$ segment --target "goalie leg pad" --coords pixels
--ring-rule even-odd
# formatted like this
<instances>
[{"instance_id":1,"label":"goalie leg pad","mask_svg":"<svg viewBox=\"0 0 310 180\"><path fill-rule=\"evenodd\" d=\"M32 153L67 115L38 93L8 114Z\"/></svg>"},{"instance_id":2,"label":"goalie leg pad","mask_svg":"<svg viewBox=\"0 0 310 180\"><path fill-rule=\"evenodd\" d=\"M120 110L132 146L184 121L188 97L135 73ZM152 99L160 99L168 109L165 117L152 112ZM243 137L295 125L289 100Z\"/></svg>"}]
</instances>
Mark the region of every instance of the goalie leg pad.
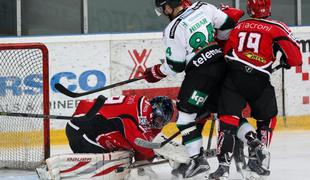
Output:
<instances>
[{"instance_id":1,"label":"goalie leg pad","mask_svg":"<svg viewBox=\"0 0 310 180\"><path fill-rule=\"evenodd\" d=\"M128 151L119 151L117 152L101 154L73 154L57 155L50 158L46 160L47 170L48 176L52 179L60 179L64 178L73 179L106 179L104 180L124 179L129 172L128 168L132 162L133 154Z\"/></svg>"}]
</instances>

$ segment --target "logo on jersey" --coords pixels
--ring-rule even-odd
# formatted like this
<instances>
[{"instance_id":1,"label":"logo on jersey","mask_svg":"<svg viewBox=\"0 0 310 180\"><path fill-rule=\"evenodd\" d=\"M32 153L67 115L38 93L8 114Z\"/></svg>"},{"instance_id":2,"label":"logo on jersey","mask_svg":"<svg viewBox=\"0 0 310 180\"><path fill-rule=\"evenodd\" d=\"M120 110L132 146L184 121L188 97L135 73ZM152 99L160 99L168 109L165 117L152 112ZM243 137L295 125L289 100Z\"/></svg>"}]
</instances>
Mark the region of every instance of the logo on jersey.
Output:
<instances>
[{"instance_id":1,"label":"logo on jersey","mask_svg":"<svg viewBox=\"0 0 310 180\"><path fill-rule=\"evenodd\" d=\"M261 62L262 63L266 63L266 60L262 57L253 53L254 52L245 52L244 55L245 56L250 59Z\"/></svg>"},{"instance_id":2,"label":"logo on jersey","mask_svg":"<svg viewBox=\"0 0 310 180\"><path fill-rule=\"evenodd\" d=\"M135 65L133 70L131 74L129 79L136 77L138 77L146 70L146 66L145 64L152 50L143 49L143 50L140 54L135 48L131 53L128 49L128 52L131 58L134 62Z\"/></svg>"},{"instance_id":3,"label":"logo on jersey","mask_svg":"<svg viewBox=\"0 0 310 180\"><path fill-rule=\"evenodd\" d=\"M208 95L203 93L199 91L197 91L195 90L188 101L190 104L200 107L202 107L208 96Z\"/></svg>"},{"instance_id":4,"label":"logo on jersey","mask_svg":"<svg viewBox=\"0 0 310 180\"><path fill-rule=\"evenodd\" d=\"M253 68L249 66L245 66L245 70L247 73L251 73L253 69Z\"/></svg>"},{"instance_id":5,"label":"logo on jersey","mask_svg":"<svg viewBox=\"0 0 310 180\"><path fill-rule=\"evenodd\" d=\"M201 52L194 57L192 61L195 66L198 67L203 64L207 61L212 59L213 57L214 56L223 52L222 51L220 48L216 49L209 50L211 49L207 48L205 49L207 50L202 50L202 52Z\"/></svg>"}]
</instances>

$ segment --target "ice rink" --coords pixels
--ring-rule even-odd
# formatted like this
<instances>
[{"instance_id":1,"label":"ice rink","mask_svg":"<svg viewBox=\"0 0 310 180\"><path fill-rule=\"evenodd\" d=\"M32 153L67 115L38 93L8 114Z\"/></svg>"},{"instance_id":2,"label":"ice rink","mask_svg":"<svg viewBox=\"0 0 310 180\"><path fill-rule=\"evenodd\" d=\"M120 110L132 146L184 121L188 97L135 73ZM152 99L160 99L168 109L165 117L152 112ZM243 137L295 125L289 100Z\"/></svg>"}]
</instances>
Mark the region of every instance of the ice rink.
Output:
<instances>
[{"instance_id":1,"label":"ice rink","mask_svg":"<svg viewBox=\"0 0 310 180\"><path fill-rule=\"evenodd\" d=\"M310 180L308 172L310 169L310 131L306 131L288 132L280 131L282 132L275 132L272 144L270 148L271 154L271 174L268 180ZM37 180L38 178L35 172L29 171L0 170L0 180ZM168 164L153 166L152 168L155 172L158 179L163 180L174 179L170 173L171 169ZM59 147L52 147L52 154L59 154L63 152L70 152L70 150L63 146ZM235 166L233 163L230 170L230 179L241 179L240 175L236 173ZM211 166L211 172L215 171L217 167L217 162L216 158L211 158L209 162ZM139 180L146 179L150 178L144 177L137 177L134 170L130 179ZM198 177L194 179L204 179ZM212 142L215 142L214 138Z\"/></svg>"}]
</instances>

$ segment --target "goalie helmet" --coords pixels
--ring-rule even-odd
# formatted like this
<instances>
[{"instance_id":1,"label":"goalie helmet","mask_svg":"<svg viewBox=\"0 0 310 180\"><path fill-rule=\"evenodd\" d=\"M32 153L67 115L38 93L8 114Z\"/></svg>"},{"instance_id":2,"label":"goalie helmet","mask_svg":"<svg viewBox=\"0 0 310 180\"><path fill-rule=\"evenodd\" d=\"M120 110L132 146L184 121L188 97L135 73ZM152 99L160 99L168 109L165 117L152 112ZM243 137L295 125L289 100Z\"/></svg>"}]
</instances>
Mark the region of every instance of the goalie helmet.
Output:
<instances>
[{"instance_id":1,"label":"goalie helmet","mask_svg":"<svg viewBox=\"0 0 310 180\"><path fill-rule=\"evenodd\" d=\"M164 96L157 96L150 101L152 108L152 118L151 127L155 129L160 129L170 121L173 115L174 111L173 105L171 100L168 97Z\"/></svg>"},{"instance_id":2,"label":"goalie helmet","mask_svg":"<svg viewBox=\"0 0 310 180\"><path fill-rule=\"evenodd\" d=\"M247 3L247 12L250 17L255 18L265 18L270 16L271 14L271 4L270 0L248 0Z\"/></svg>"},{"instance_id":3,"label":"goalie helmet","mask_svg":"<svg viewBox=\"0 0 310 180\"><path fill-rule=\"evenodd\" d=\"M161 15L163 10L162 9L165 4L167 4L173 8L175 8L179 6L183 6L181 7L186 8L192 5L192 2L189 0L155 0L155 6L156 6L155 10L158 16Z\"/></svg>"}]
</instances>

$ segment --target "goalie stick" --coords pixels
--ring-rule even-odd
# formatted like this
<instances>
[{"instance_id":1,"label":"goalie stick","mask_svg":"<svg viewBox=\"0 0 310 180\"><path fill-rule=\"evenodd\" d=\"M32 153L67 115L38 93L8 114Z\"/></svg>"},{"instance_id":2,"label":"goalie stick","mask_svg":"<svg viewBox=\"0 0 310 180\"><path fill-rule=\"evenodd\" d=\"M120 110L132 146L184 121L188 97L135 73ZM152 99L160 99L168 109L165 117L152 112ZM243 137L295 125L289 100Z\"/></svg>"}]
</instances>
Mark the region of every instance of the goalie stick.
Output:
<instances>
[{"instance_id":1,"label":"goalie stick","mask_svg":"<svg viewBox=\"0 0 310 180\"><path fill-rule=\"evenodd\" d=\"M0 116L6 116L17 117L34 118L54 119L72 120L73 117L71 116L52 115L40 114L26 113L12 112L0 112ZM104 104L107 98L101 95L100 95L92 107L85 116L90 119L92 119ZM76 117L79 118L81 117ZM82 117L84 117L83 115Z\"/></svg>"},{"instance_id":2,"label":"goalie stick","mask_svg":"<svg viewBox=\"0 0 310 180\"><path fill-rule=\"evenodd\" d=\"M0 116L7 116L18 117L35 118L53 119L58 119L71 120L72 118L72 116L66 116L52 115L40 114L24 113L7 112L0 112Z\"/></svg>"},{"instance_id":3,"label":"goalie stick","mask_svg":"<svg viewBox=\"0 0 310 180\"><path fill-rule=\"evenodd\" d=\"M123 81L113 84L96 89L84 92L73 92L63 86L62 84L58 83L55 84L55 88L61 93L73 98L80 97L86 95L87 95L101 91L116 87L133 82L143 79L144 79L145 76L141 76L139 77Z\"/></svg>"}]
</instances>

